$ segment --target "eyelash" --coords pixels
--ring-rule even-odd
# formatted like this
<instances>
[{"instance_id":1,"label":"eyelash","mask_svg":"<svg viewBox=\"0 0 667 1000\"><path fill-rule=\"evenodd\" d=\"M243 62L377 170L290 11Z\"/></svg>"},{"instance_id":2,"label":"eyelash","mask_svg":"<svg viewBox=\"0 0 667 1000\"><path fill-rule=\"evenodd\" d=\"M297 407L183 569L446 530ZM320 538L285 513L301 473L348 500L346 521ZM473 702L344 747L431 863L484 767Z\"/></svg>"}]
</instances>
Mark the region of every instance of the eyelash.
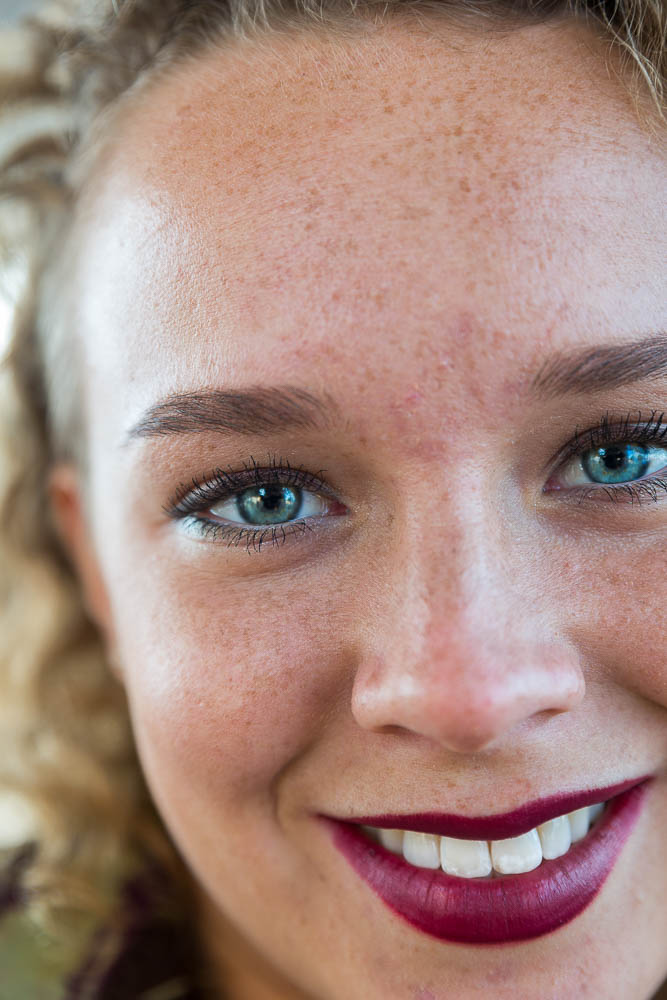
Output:
<instances>
[{"instance_id":1,"label":"eyelash","mask_svg":"<svg viewBox=\"0 0 667 1000\"><path fill-rule=\"evenodd\" d=\"M241 470L214 470L212 474L201 479L195 478L188 484L182 484L163 509L169 518L184 522L197 530L202 538L218 541L226 541L228 547L244 546L246 550L260 552L263 546L275 546L284 544L290 536L314 530L308 521L300 520L258 528L246 527L231 523L212 522L196 515L252 486L276 484L296 487L336 499L323 477L325 469L315 474L309 472L302 466L294 467L286 460L271 454L267 464L260 465L252 455Z\"/></svg>"},{"instance_id":2,"label":"eyelash","mask_svg":"<svg viewBox=\"0 0 667 1000\"><path fill-rule=\"evenodd\" d=\"M244 546L246 550L260 552L263 546L278 546L284 544L290 536L315 530L307 519L256 528L210 521L197 515L219 502L231 498L251 486L274 484L297 487L337 500L323 477L325 469L313 475L302 466L294 467L286 460L271 454L266 465L260 465L253 456L240 470L217 470L205 477L192 479L190 483L181 485L163 509L170 519L184 522L199 532L200 537L217 541L226 541L228 547ZM597 425L581 433L577 427L574 437L560 452L552 465L555 472L570 460L605 445L630 443L646 445L658 442L667 442L667 425L663 425L664 412L656 418L657 411L653 411L648 421L642 421L641 412L634 423L630 414L623 420L614 422L607 413ZM653 477L635 483L568 488L569 493L578 495L581 504L593 494L603 492L614 502L624 498L639 504L649 499L657 502L659 489L667 492L667 478Z\"/></svg>"},{"instance_id":3,"label":"eyelash","mask_svg":"<svg viewBox=\"0 0 667 1000\"><path fill-rule=\"evenodd\" d=\"M616 444L645 444L667 443L667 425L663 423L665 411L658 416L655 409L648 420L643 420L639 411L635 421L630 413L622 421L613 421L607 412L598 424L582 433L577 428L572 439L558 455L552 466L553 471L557 471L568 461L600 447ZM654 476L633 483L572 488L568 492L578 495L578 504L584 503L593 494L604 492L609 500L616 502L623 500L639 504L648 500L657 502L659 490L667 491L667 479Z\"/></svg>"}]
</instances>

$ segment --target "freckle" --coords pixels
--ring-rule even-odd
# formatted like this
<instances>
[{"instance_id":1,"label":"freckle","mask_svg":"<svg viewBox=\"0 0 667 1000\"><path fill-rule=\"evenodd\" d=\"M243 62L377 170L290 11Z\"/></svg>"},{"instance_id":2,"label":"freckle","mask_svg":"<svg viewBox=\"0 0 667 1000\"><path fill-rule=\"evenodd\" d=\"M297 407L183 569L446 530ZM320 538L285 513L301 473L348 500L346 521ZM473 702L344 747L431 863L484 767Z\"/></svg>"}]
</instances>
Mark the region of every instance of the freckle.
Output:
<instances>
[{"instance_id":1,"label":"freckle","mask_svg":"<svg viewBox=\"0 0 667 1000\"><path fill-rule=\"evenodd\" d=\"M465 192L470 192L471 189L469 181L467 178L462 178L459 183L460 189Z\"/></svg>"},{"instance_id":2,"label":"freckle","mask_svg":"<svg viewBox=\"0 0 667 1000\"><path fill-rule=\"evenodd\" d=\"M385 105L383 111L384 109L384 113L388 114L392 114L393 113L395 109L393 105Z\"/></svg>"},{"instance_id":3,"label":"freckle","mask_svg":"<svg viewBox=\"0 0 667 1000\"><path fill-rule=\"evenodd\" d=\"M461 136L463 133L463 127L460 125L453 130L453 134L456 136Z\"/></svg>"}]
</instances>

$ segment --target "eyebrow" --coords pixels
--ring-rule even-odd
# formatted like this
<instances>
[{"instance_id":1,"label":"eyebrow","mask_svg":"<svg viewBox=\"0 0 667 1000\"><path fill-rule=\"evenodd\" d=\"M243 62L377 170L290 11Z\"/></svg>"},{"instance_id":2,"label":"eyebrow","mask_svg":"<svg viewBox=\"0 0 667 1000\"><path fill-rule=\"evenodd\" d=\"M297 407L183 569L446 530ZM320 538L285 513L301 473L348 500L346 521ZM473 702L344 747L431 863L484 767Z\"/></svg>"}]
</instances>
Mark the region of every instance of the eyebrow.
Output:
<instances>
[{"instance_id":1,"label":"eyebrow","mask_svg":"<svg viewBox=\"0 0 667 1000\"><path fill-rule=\"evenodd\" d=\"M301 388L289 386L253 387L242 390L207 389L198 391L172 394L149 408L127 434L126 443L139 439L212 431L240 435L261 435L289 429L317 429L327 422L335 403L328 398L322 400Z\"/></svg>"},{"instance_id":2,"label":"eyebrow","mask_svg":"<svg viewBox=\"0 0 667 1000\"><path fill-rule=\"evenodd\" d=\"M239 435L260 435L292 429L317 429L327 422L337 406L329 396L322 400L300 387L276 386L234 390L212 389L172 394L149 408L127 434L126 443L139 439L212 431ZM622 344L605 345L557 353L547 360L532 380L531 387L534 394L545 398L617 388L643 380L667 377L667 334Z\"/></svg>"},{"instance_id":3,"label":"eyebrow","mask_svg":"<svg viewBox=\"0 0 667 1000\"><path fill-rule=\"evenodd\" d=\"M626 386L642 380L655 379L667 376L667 335L662 334L647 339L619 344L608 344L558 353L548 359L532 381L532 390L537 395L548 398L574 393L587 393Z\"/></svg>"}]
</instances>

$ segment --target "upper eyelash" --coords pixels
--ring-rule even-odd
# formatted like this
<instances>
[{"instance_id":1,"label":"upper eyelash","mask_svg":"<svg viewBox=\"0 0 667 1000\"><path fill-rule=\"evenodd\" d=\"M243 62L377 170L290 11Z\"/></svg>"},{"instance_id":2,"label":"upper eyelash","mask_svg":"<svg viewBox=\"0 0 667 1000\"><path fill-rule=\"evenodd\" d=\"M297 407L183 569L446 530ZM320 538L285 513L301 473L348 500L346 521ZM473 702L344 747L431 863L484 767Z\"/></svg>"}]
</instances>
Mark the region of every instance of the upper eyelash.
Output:
<instances>
[{"instance_id":1,"label":"upper eyelash","mask_svg":"<svg viewBox=\"0 0 667 1000\"><path fill-rule=\"evenodd\" d=\"M578 426L573 437L561 451L552 466L555 471L572 458L577 457L606 444L633 443L644 444L667 441L667 425L663 425L665 410L657 417L658 410L653 410L647 421L639 410L635 421L631 412L620 421L611 419L608 412L597 425L580 433ZM571 488L571 493L577 495L580 505L593 494L603 492L610 500L617 501L624 497L628 498L632 504L649 499L657 503L659 490L667 491L667 479L653 476L646 479L633 482L614 484L602 484Z\"/></svg>"},{"instance_id":2,"label":"upper eyelash","mask_svg":"<svg viewBox=\"0 0 667 1000\"><path fill-rule=\"evenodd\" d=\"M608 411L598 424L580 433L577 426L574 436L559 453L553 465L559 465L571 458L576 457L605 444L616 443L651 443L664 440L667 442L667 424L662 425L666 415L665 410L656 417L658 410L653 410L648 420L643 419L640 410L634 422L632 412L620 421L612 420Z\"/></svg>"},{"instance_id":3,"label":"upper eyelash","mask_svg":"<svg viewBox=\"0 0 667 1000\"><path fill-rule=\"evenodd\" d=\"M271 454L266 464L260 464L252 455L241 470L215 468L209 475L180 485L163 509L170 518L178 519L207 510L214 503L238 493L252 485L261 485L273 482L333 495L323 478L324 469L313 475L302 466L292 467L288 461ZM621 420L614 420L607 411L598 424L581 432L577 426L573 438L564 446L551 464L553 469L558 468L571 458L579 456L590 450L612 443L650 443L667 441L667 424L663 423L666 413L653 410L649 418L645 420L639 410L635 419L631 413ZM623 495L639 501L645 496L657 501L657 489L664 488L667 492L667 480L652 478L645 482L572 488L572 493L579 493L581 502L593 493L603 491L614 501ZM257 536L258 528L238 528L238 541L245 540L247 535ZM210 522L211 529L224 527ZM264 533L266 529L259 528L259 533Z\"/></svg>"},{"instance_id":4,"label":"upper eyelash","mask_svg":"<svg viewBox=\"0 0 667 1000\"><path fill-rule=\"evenodd\" d=\"M268 464L262 465L251 455L248 463L243 463L243 468L239 470L215 468L210 475L200 478L195 477L187 484L181 484L163 508L168 516L176 519L208 509L212 504L234 495L249 487L274 483L332 494L323 477L326 470L320 470L315 474L308 472L303 466L293 467L288 461L273 455L268 458Z\"/></svg>"}]
</instances>

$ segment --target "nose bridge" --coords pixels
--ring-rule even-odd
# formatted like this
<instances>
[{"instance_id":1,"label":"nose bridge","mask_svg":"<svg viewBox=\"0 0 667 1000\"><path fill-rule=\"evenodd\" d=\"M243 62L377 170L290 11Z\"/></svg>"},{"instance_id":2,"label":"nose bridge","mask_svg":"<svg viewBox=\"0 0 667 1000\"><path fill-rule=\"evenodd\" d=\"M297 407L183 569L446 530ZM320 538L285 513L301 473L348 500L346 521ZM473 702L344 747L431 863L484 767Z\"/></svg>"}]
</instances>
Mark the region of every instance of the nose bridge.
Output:
<instances>
[{"instance_id":1,"label":"nose bridge","mask_svg":"<svg viewBox=\"0 0 667 1000\"><path fill-rule=\"evenodd\" d=\"M523 647L547 628L551 614L535 588L535 567L524 540L512 539L508 530L492 530L480 519L449 527L446 537L448 544L442 559L436 551L432 559L420 563L412 573L412 593L405 592L404 599L410 603L417 598L424 606L426 628L423 641L429 657L446 658L458 647L463 655L472 648L479 650L496 648L501 640L504 648ZM496 669L501 669L501 663L496 659ZM476 657L481 666L483 657Z\"/></svg>"},{"instance_id":2,"label":"nose bridge","mask_svg":"<svg viewBox=\"0 0 667 1000\"><path fill-rule=\"evenodd\" d=\"M419 639L424 648L423 656L427 659L446 657L458 646L462 652L469 644L479 648L497 643L500 632L507 642L516 641L520 635L534 634L539 620L544 621L546 609L539 609L539 599L526 578L534 575L535 567L528 555L526 542L516 538L502 522L495 509L491 518L482 510L466 512L453 505L442 515L440 527L432 534L429 545L425 547L407 543L400 557L403 569L402 582L397 595L398 602L422 630ZM395 620L402 612L396 607Z\"/></svg>"},{"instance_id":3,"label":"nose bridge","mask_svg":"<svg viewBox=\"0 0 667 1000\"><path fill-rule=\"evenodd\" d=\"M404 552L390 601L367 661L360 663L353 690L353 711L360 725L378 730L397 727L415 732L457 751L474 752L496 741L523 721L540 713L566 711L577 706L584 694L583 674L576 650L556 633L543 593L537 593L535 566L522 543L515 547L505 533L489 526L482 515L468 518L452 514L438 534L438 544L410 546L410 555Z\"/></svg>"}]
</instances>

